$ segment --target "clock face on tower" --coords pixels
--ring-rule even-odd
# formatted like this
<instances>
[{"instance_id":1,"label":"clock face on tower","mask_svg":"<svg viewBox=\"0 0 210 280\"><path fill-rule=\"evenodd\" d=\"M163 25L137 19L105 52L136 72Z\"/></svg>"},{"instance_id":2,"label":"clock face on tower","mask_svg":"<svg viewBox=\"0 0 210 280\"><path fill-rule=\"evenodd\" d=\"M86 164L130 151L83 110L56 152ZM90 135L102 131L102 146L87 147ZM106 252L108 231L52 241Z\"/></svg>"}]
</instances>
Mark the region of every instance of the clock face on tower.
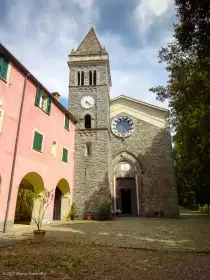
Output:
<instances>
[{"instance_id":1,"label":"clock face on tower","mask_svg":"<svg viewBox=\"0 0 210 280\"><path fill-rule=\"evenodd\" d=\"M89 96L84 96L81 100L81 105L84 109L88 109L94 106L95 102L93 97Z\"/></svg>"}]
</instances>

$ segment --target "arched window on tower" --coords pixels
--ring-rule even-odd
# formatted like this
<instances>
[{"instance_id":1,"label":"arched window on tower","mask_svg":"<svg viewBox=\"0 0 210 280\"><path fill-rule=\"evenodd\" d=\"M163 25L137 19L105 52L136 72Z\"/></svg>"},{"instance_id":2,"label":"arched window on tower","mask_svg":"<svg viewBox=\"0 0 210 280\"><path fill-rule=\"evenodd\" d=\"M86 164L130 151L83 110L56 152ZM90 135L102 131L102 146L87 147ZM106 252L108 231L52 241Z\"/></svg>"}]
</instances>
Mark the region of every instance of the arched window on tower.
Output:
<instances>
[{"instance_id":1,"label":"arched window on tower","mask_svg":"<svg viewBox=\"0 0 210 280\"><path fill-rule=\"evenodd\" d=\"M85 114L85 128L89 128L87 129L91 128L91 117L88 113L86 116Z\"/></svg>"},{"instance_id":2,"label":"arched window on tower","mask_svg":"<svg viewBox=\"0 0 210 280\"><path fill-rule=\"evenodd\" d=\"M84 71L82 71L81 74L81 85L84 85Z\"/></svg>"},{"instance_id":3,"label":"arched window on tower","mask_svg":"<svg viewBox=\"0 0 210 280\"><path fill-rule=\"evenodd\" d=\"M80 85L80 72L78 71L77 73L78 85L79 87Z\"/></svg>"},{"instance_id":4,"label":"arched window on tower","mask_svg":"<svg viewBox=\"0 0 210 280\"><path fill-rule=\"evenodd\" d=\"M97 80L96 71L95 69L94 71L93 80L93 84L96 85Z\"/></svg>"},{"instance_id":5,"label":"arched window on tower","mask_svg":"<svg viewBox=\"0 0 210 280\"><path fill-rule=\"evenodd\" d=\"M92 71L89 71L89 85L92 85Z\"/></svg>"}]
</instances>

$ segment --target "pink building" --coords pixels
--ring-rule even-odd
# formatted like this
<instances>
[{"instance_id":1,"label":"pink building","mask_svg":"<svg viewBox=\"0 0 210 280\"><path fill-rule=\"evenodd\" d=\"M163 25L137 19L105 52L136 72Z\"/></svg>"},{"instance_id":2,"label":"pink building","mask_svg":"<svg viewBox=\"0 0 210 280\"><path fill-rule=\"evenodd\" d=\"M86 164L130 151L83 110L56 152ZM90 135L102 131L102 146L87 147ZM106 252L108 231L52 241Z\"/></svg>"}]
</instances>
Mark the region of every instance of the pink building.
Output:
<instances>
[{"instance_id":1,"label":"pink building","mask_svg":"<svg viewBox=\"0 0 210 280\"><path fill-rule=\"evenodd\" d=\"M5 47L0 44L0 231L6 231L16 222L20 222L31 219L18 201L18 192L20 188L33 188L41 191L44 189L53 190L52 201L46 213L46 221L50 221L53 219L62 219L68 213L71 203L73 185L74 165L74 151L75 125L77 121L71 113L60 104L58 93L50 93Z\"/></svg>"}]
</instances>

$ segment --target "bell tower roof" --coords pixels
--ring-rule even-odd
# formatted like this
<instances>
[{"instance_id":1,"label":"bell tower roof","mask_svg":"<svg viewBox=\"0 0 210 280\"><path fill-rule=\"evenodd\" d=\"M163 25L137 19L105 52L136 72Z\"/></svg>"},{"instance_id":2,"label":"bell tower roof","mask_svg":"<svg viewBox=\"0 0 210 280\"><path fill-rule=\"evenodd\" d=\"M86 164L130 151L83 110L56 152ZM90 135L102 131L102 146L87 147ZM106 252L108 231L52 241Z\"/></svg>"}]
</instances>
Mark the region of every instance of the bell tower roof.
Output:
<instances>
[{"instance_id":1,"label":"bell tower roof","mask_svg":"<svg viewBox=\"0 0 210 280\"><path fill-rule=\"evenodd\" d=\"M91 28L79 46L76 50L73 55L93 55L97 55L104 54L104 49L101 45L96 35L95 31L93 27L91 27Z\"/></svg>"},{"instance_id":2,"label":"bell tower roof","mask_svg":"<svg viewBox=\"0 0 210 280\"><path fill-rule=\"evenodd\" d=\"M70 69L72 69L72 67L79 66L83 65L83 66L100 64L105 66L108 70L109 79L109 83L110 87L112 83L111 81L111 77L108 52L105 47L101 45L96 35L95 31L93 27L91 27L91 28L81 43L76 50L72 49L68 57L69 58L68 63Z\"/></svg>"}]
</instances>

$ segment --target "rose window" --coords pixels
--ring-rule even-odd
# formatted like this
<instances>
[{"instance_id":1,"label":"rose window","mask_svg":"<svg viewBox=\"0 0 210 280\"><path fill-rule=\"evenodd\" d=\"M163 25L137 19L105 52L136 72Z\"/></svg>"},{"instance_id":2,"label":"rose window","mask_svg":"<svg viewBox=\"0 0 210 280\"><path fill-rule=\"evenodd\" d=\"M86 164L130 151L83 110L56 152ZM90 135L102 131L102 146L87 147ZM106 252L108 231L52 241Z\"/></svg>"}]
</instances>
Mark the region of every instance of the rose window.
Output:
<instances>
[{"instance_id":1,"label":"rose window","mask_svg":"<svg viewBox=\"0 0 210 280\"><path fill-rule=\"evenodd\" d=\"M113 119L111 127L114 134L119 137L127 137L131 135L134 131L134 124L131 118L125 116L121 116Z\"/></svg>"}]
</instances>

